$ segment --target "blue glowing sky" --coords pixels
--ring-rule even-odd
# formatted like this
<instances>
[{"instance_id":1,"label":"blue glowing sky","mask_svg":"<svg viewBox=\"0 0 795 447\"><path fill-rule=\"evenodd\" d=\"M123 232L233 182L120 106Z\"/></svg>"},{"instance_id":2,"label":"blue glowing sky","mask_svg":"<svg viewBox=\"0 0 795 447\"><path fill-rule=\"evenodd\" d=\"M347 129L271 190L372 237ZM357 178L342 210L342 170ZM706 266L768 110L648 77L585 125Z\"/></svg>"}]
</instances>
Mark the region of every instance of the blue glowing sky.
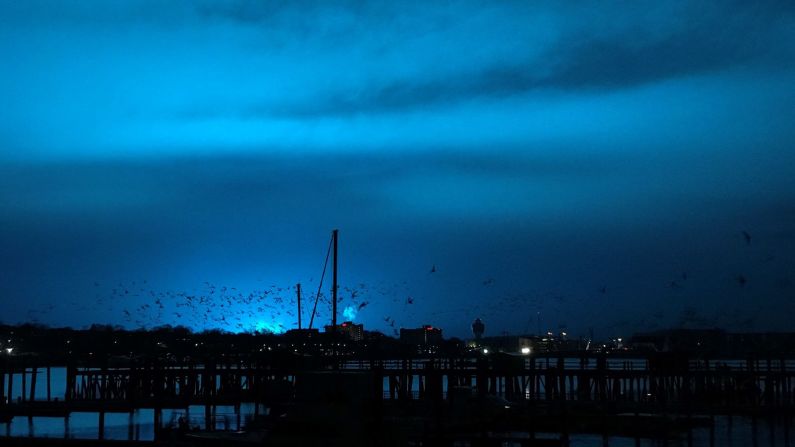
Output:
<instances>
[{"instance_id":1,"label":"blue glowing sky","mask_svg":"<svg viewBox=\"0 0 795 447\"><path fill-rule=\"evenodd\" d=\"M491 335L567 327L572 333L606 335L671 326L792 330L795 265L795 9L789 1L521 2L279 2L203 0L193 2L0 0L0 244L0 299L3 321L82 326L96 322L129 325L183 324L239 330L295 327L288 288L299 282L313 295L321 272L330 230L339 227L343 307L360 307L355 320L385 332L426 323L442 326L448 335L466 336L473 318L483 318ZM209 319L176 305L187 295L208 297ZM233 298L234 310L216 308L223 286ZM328 303L321 303L321 320L328 321Z\"/></svg>"}]
</instances>

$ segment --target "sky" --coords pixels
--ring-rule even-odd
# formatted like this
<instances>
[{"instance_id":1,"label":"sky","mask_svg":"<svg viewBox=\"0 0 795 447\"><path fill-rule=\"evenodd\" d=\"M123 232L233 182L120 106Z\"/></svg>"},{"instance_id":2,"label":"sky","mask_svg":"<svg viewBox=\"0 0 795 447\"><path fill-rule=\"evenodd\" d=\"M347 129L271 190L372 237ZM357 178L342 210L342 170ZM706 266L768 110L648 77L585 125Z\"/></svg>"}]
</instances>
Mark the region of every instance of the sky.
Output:
<instances>
[{"instance_id":1,"label":"sky","mask_svg":"<svg viewBox=\"0 0 795 447\"><path fill-rule=\"evenodd\" d=\"M795 219L795 5L788 1L481 2L477 1L336 2L267 2L248 0L149 1L0 0L0 301L2 322L82 327L95 323L140 327L183 324L195 329L282 331L296 326L294 284L303 285L306 323L318 290L322 290L316 325L329 323L329 277L318 289L332 229L339 228L340 315L391 335L401 327L440 326L446 336L469 337L471 321L482 317L488 335L561 331L605 337L673 327L720 327L736 331L794 331Z\"/></svg>"}]
</instances>

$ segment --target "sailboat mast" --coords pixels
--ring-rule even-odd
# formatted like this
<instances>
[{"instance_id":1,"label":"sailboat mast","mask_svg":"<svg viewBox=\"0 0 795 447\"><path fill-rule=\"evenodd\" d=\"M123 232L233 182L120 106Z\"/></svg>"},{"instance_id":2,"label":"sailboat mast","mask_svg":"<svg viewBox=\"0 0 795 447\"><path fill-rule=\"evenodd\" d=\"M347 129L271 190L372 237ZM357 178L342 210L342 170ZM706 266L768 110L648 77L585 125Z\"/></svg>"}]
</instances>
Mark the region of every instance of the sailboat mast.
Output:
<instances>
[{"instance_id":1,"label":"sailboat mast","mask_svg":"<svg viewBox=\"0 0 795 447\"><path fill-rule=\"evenodd\" d=\"M297 282L296 286L297 302L298 328L299 330L302 329L302 325L301 304L301 284Z\"/></svg>"},{"instance_id":2,"label":"sailboat mast","mask_svg":"<svg viewBox=\"0 0 795 447\"><path fill-rule=\"evenodd\" d=\"M338 278L338 229L334 229L332 234L333 242L333 267L332 300L333 305L332 308L332 329L336 334L337 322L337 300Z\"/></svg>"}]
</instances>

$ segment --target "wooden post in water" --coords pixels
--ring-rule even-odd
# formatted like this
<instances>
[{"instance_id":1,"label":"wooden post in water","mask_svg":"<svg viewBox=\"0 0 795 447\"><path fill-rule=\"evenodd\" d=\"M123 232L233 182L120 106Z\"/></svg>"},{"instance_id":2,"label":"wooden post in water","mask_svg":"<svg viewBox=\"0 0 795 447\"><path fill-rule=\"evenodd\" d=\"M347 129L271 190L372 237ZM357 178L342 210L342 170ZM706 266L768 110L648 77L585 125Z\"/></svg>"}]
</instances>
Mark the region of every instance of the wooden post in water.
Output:
<instances>
[{"instance_id":1,"label":"wooden post in water","mask_svg":"<svg viewBox=\"0 0 795 447\"><path fill-rule=\"evenodd\" d=\"M23 359L22 370L22 382L21 397L21 401L24 402L26 401L27 384L27 380L26 367Z\"/></svg>"},{"instance_id":2,"label":"wooden post in water","mask_svg":"<svg viewBox=\"0 0 795 447\"><path fill-rule=\"evenodd\" d=\"M710 410L711 412L710 417L709 438L709 445L710 447L714 447L715 445L715 418L714 411Z\"/></svg>"},{"instance_id":3,"label":"wooden post in water","mask_svg":"<svg viewBox=\"0 0 795 447\"><path fill-rule=\"evenodd\" d=\"M757 445L758 435L757 424L758 420L757 417L758 417L756 412L755 411L752 415L751 420L751 425L752 439L754 443L754 445Z\"/></svg>"},{"instance_id":4,"label":"wooden post in water","mask_svg":"<svg viewBox=\"0 0 795 447\"><path fill-rule=\"evenodd\" d=\"M35 401L35 394L37 378L37 372L38 368L36 366L32 367L31 375L30 400L31 402Z\"/></svg>"},{"instance_id":5,"label":"wooden post in water","mask_svg":"<svg viewBox=\"0 0 795 447\"><path fill-rule=\"evenodd\" d=\"M253 396L254 406L254 417L257 418L260 412L260 388L261 382L260 365L259 361L255 361L254 363L249 366L253 369L249 385L251 394ZM299 319L300 322L300 316Z\"/></svg>"},{"instance_id":6,"label":"wooden post in water","mask_svg":"<svg viewBox=\"0 0 795 447\"><path fill-rule=\"evenodd\" d=\"M160 434L162 426L162 409L158 407L154 409L154 440L159 442L160 438Z\"/></svg>"},{"instance_id":7,"label":"wooden post in water","mask_svg":"<svg viewBox=\"0 0 795 447\"><path fill-rule=\"evenodd\" d=\"M556 378L559 383L559 394L558 398L561 400L566 400L566 385L565 368L564 357L558 357L557 362L557 367L558 377Z\"/></svg>"},{"instance_id":8,"label":"wooden post in water","mask_svg":"<svg viewBox=\"0 0 795 447\"><path fill-rule=\"evenodd\" d=\"M109 373L108 375L107 358L103 362L101 372L100 381L100 385L99 398L104 402L108 397L107 391L109 382L108 377ZM104 423L104 414L102 417Z\"/></svg>"},{"instance_id":9,"label":"wooden post in water","mask_svg":"<svg viewBox=\"0 0 795 447\"><path fill-rule=\"evenodd\" d=\"M8 389L7 398L9 403L11 403L13 398L13 383L14 373L13 368L9 368L8 381Z\"/></svg>"},{"instance_id":10,"label":"wooden post in water","mask_svg":"<svg viewBox=\"0 0 795 447\"><path fill-rule=\"evenodd\" d=\"M50 402L51 400L51 366L48 365L47 368L46 372L47 386L47 401Z\"/></svg>"},{"instance_id":11,"label":"wooden post in water","mask_svg":"<svg viewBox=\"0 0 795 447\"><path fill-rule=\"evenodd\" d=\"M0 360L0 409L6 404L5 392L5 388L6 362Z\"/></svg>"},{"instance_id":12,"label":"wooden post in water","mask_svg":"<svg viewBox=\"0 0 795 447\"><path fill-rule=\"evenodd\" d=\"M70 402L74 396L75 376L76 371L72 361L67 362L66 375L66 386L64 399L66 402Z\"/></svg>"},{"instance_id":13,"label":"wooden post in water","mask_svg":"<svg viewBox=\"0 0 795 447\"><path fill-rule=\"evenodd\" d=\"M98 430L98 437L99 441L104 439L105 425L105 414L104 409L101 409L99 413ZM157 432L157 427L155 427L155 432Z\"/></svg>"},{"instance_id":14,"label":"wooden post in water","mask_svg":"<svg viewBox=\"0 0 795 447\"><path fill-rule=\"evenodd\" d=\"M607 399L607 360L605 356L600 354L596 361L596 367L597 371L596 376L596 383L598 400L601 402L605 402Z\"/></svg>"},{"instance_id":15,"label":"wooden post in water","mask_svg":"<svg viewBox=\"0 0 795 447\"><path fill-rule=\"evenodd\" d=\"M210 431L214 429L212 422L211 405L211 386L214 386L215 382L215 374L210 371L214 369L214 363L211 363L208 358L205 362L202 382L205 411L205 430Z\"/></svg>"},{"instance_id":16,"label":"wooden post in water","mask_svg":"<svg viewBox=\"0 0 795 447\"><path fill-rule=\"evenodd\" d=\"M128 439L129 441L133 441L133 433L134 412L132 409L129 413L128 418Z\"/></svg>"}]
</instances>

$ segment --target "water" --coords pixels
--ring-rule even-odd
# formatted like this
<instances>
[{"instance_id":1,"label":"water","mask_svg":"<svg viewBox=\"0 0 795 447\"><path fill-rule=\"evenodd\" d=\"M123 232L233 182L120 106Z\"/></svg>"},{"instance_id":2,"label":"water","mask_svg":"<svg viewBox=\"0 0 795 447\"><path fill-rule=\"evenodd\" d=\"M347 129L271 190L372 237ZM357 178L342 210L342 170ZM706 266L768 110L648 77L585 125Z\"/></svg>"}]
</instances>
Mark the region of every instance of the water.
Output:
<instances>
[{"instance_id":1,"label":"water","mask_svg":"<svg viewBox=\"0 0 795 447\"><path fill-rule=\"evenodd\" d=\"M600 447L605 446L616 447L788 447L794 444L791 438L794 426L792 419L775 421L760 418L755 424L751 418L731 418L722 416L715 418L715 424L713 428L706 427L693 430L689 439L686 434L679 438L671 439L656 439L623 437L615 436L604 437L598 434L574 434L570 436L570 447ZM538 433L534 436L539 439L559 439L561 435L554 433ZM507 447L521 446L520 442L503 442L502 446ZM515 436L519 439L524 436ZM517 433L513 435L522 435Z\"/></svg>"},{"instance_id":2,"label":"water","mask_svg":"<svg viewBox=\"0 0 795 447\"><path fill-rule=\"evenodd\" d=\"M709 426L692 430L692 444L686 434L680 438L667 440L657 439L643 439L637 444L635 438L619 437L607 437L607 444L611 447L632 447L636 446L651 447L665 446L672 447L709 447L713 446L722 447L788 447L793 445L792 436L795 426L792 419L775 421L767 419L760 419L755 422L750 418L732 418L721 416L716 418L711 437ZM572 447L604 446L602 435L588 435L572 435L570 439Z\"/></svg>"},{"instance_id":3,"label":"water","mask_svg":"<svg viewBox=\"0 0 795 447\"><path fill-rule=\"evenodd\" d=\"M74 412L68 417L16 417L9 423L0 425L0 436L57 438L98 439L99 413L93 412ZM141 409L130 413L105 413L105 426L104 439L152 441L154 438L154 409ZM241 404L240 415L235 414L233 406L217 406L214 419L216 430L237 430L239 419L241 427L254 413L254 404ZM187 416L190 426L205 429L204 406L190 406L187 413L183 409L163 410L163 426L176 426L177 419L182 416Z\"/></svg>"},{"instance_id":4,"label":"water","mask_svg":"<svg viewBox=\"0 0 795 447\"><path fill-rule=\"evenodd\" d=\"M681 438L666 440L641 438L638 444L634 438L611 436L606 439L608 446L622 447L639 446L701 447L722 446L787 447L792 445L793 419L783 420L758 419L717 416L712 431L708 426L692 430L692 444L685 433ZM69 418L53 417L16 417L9 423L0 425L0 436L98 439L99 413L72 413ZM143 409L130 414L106 413L104 439L150 441L154 439L154 411ZM219 406L215 412L216 430L237 430L237 418L233 407ZM597 434L572 434L569 439L572 447L605 446L605 438ZM204 406L190 407L187 415L191 425L204 428ZM184 410L163 410L164 425L172 425L177 418L185 415ZM241 426L254 412L253 405L243 404L240 413ZM537 433L538 438L559 438L559 433Z\"/></svg>"},{"instance_id":5,"label":"water","mask_svg":"<svg viewBox=\"0 0 795 447\"><path fill-rule=\"evenodd\" d=\"M0 425L0 436L93 439L98 439L99 413L93 412L72 412L68 418L60 417L16 417L9 423ZM104 439L133 440L149 441L154 439L154 409L140 409L130 413L105 413ZM216 406L214 422L217 430L236 429L238 418L232 406ZM51 371L50 390L52 399L63 400L66 392L66 367L52 367ZM46 369L38 368L36 379L35 401L47 401L47 382ZM204 406L193 406L188 408L187 416L191 426L205 429ZM22 395L22 373L16 373L13 378L10 400L17 401ZM181 416L186 416L184 409L173 410L163 409L163 425L169 425ZM240 408L240 417L241 425L254 414L254 404L242 404ZM29 400L33 377L28 369L25 400ZM2 385L4 393L8 393L8 375Z\"/></svg>"},{"instance_id":6,"label":"water","mask_svg":"<svg viewBox=\"0 0 795 447\"><path fill-rule=\"evenodd\" d=\"M63 400L66 390L66 367L53 367L51 370L51 396ZM35 400L46 400L47 396L47 383L46 368L38 368L37 371L36 381ZM22 373L15 373L13 379L12 391L10 395L10 400L15 401L22 396ZM27 375L26 394L25 398L29 400L30 394L30 390L33 382L31 371L29 368ZM8 391L8 385L9 377L7 375L3 384L4 396Z\"/></svg>"}]
</instances>

